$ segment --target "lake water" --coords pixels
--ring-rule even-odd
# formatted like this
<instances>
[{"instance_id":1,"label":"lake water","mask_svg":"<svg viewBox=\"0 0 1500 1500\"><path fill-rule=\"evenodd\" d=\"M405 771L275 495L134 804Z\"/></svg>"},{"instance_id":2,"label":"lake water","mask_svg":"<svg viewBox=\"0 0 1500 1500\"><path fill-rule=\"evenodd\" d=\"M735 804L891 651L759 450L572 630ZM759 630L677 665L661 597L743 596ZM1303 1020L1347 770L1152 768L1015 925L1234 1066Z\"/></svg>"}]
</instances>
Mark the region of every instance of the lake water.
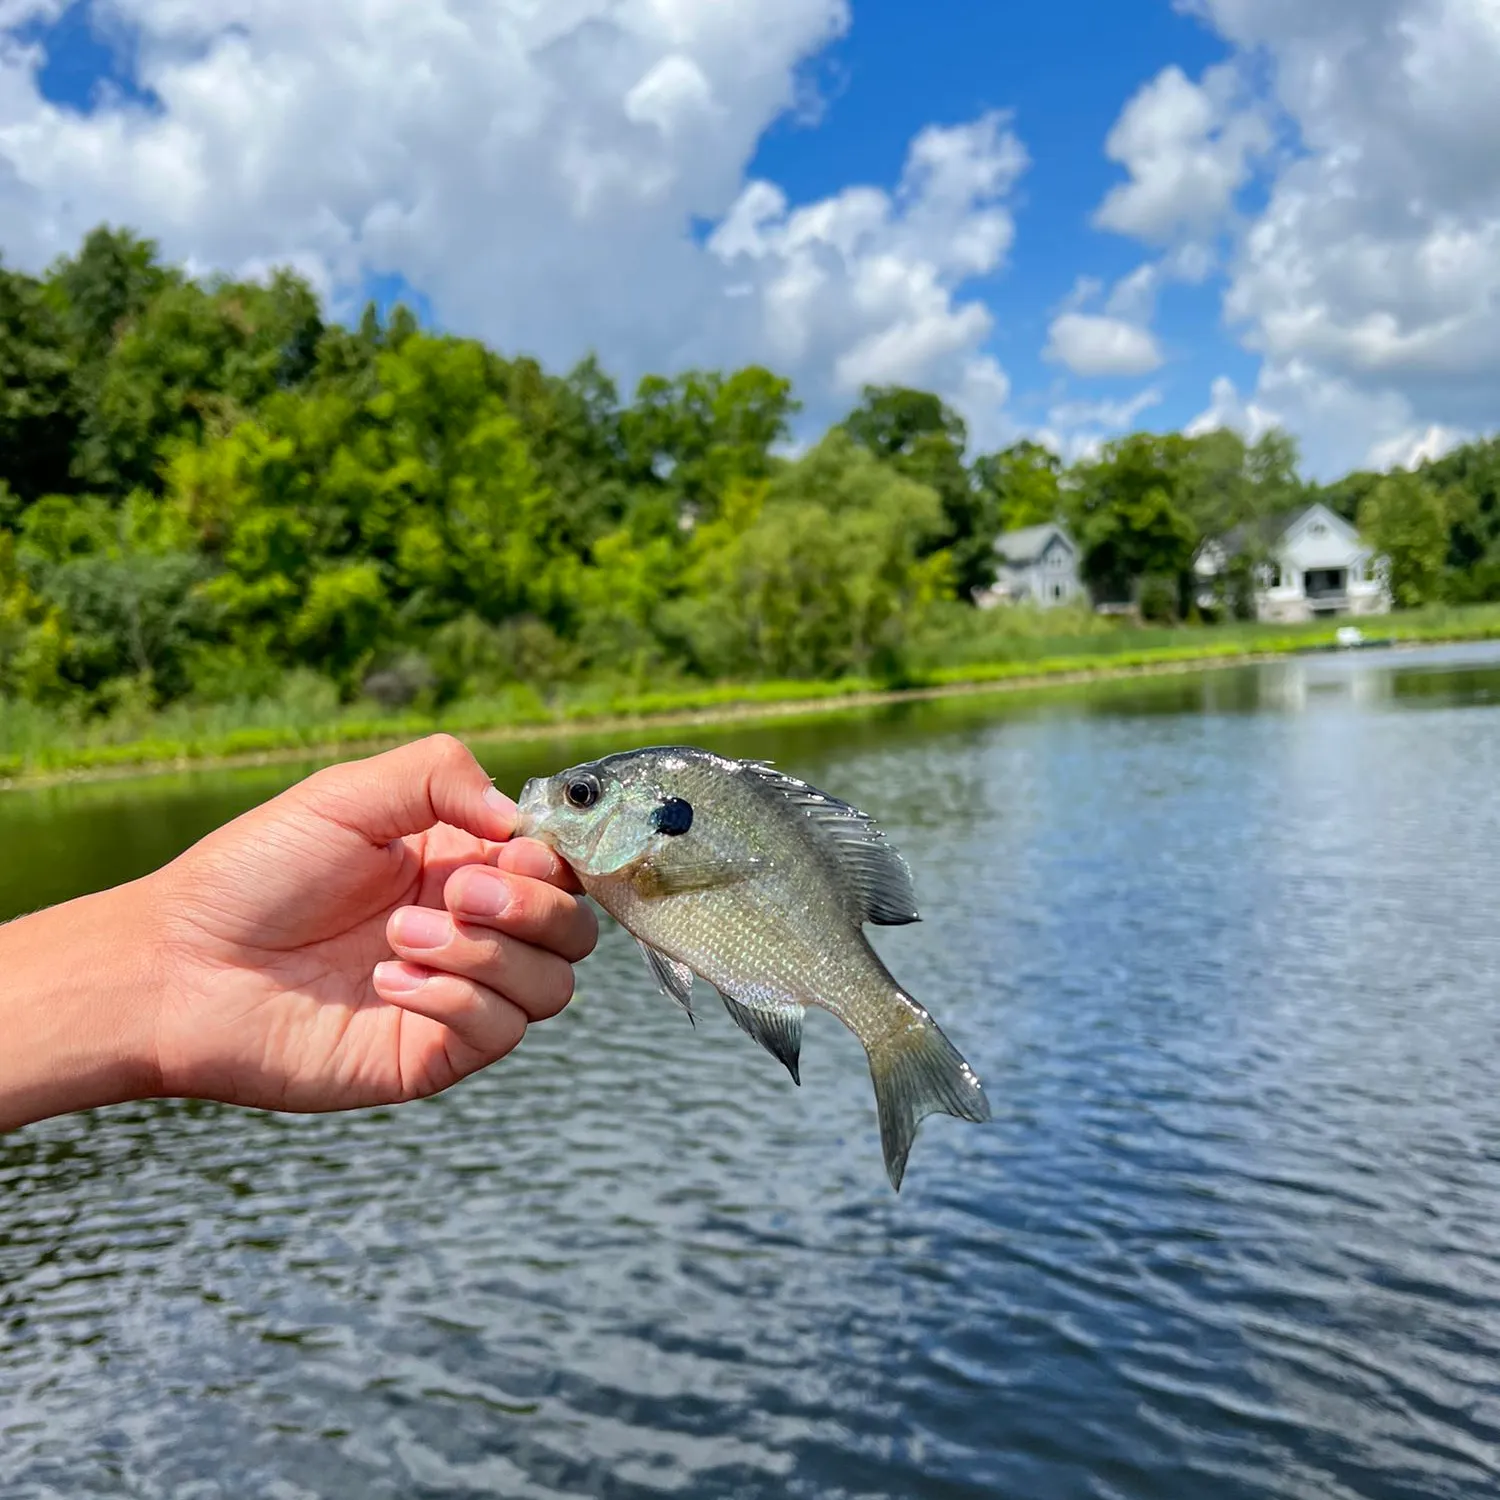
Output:
<instances>
[{"instance_id":1,"label":"lake water","mask_svg":"<svg viewBox=\"0 0 1500 1500\"><path fill-rule=\"evenodd\" d=\"M801 1089L707 1000L696 1031L651 985L632 942L608 927L570 1009L489 1074L406 1109L301 1120L178 1102L124 1107L0 1137L0 1496L261 1497L796 1497L1419 1500L1495 1495L1500 1466L1500 652L1484 648L1324 658L1040 698L975 700L689 736L732 753L764 755L875 812L913 864L926 921L874 940L982 1073L996 1113L987 1128L934 1117L923 1127L899 1198L885 1183L869 1081L857 1044L826 1015L810 1017ZM139 873L300 773L283 769L0 795L0 916ZM486 755L505 786L604 747L580 741Z\"/></svg>"}]
</instances>

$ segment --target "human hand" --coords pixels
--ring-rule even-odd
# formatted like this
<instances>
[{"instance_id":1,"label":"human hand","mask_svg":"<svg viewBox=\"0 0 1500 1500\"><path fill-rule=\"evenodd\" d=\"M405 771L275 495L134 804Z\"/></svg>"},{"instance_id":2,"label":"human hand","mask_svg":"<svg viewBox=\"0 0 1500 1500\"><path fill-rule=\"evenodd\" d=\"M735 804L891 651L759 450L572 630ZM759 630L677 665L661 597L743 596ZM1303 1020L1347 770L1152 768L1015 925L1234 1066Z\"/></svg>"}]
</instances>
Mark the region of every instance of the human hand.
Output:
<instances>
[{"instance_id":1,"label":"human hand","mask_svg":"<svg viewBox=\"0 0 1500 1500\"><path fill-rule=\"evenodd\" d=\"M140 885L150 910L151 978L158 994L151 1093L309 1113L398 1102L434 1094L504 1056L519 1043L528 1024L555 1015L572 996L572 964L593 950L598 924L567 867L539 843L511 840L515 804L494 789L468 749L451 737L434 736L380 756L327 768L211 834Z\"/></svg>"}]
</instances>

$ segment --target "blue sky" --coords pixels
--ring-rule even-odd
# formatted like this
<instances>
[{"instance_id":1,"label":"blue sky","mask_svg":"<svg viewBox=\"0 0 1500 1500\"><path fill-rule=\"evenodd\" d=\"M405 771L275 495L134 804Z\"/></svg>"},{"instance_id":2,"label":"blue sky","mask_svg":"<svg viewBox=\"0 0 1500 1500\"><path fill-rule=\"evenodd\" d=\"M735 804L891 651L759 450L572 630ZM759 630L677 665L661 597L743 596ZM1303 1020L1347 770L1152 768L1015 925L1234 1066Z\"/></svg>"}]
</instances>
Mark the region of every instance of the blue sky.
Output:
<instances>
[{"instance_id":1,"label":"blue sky","mask_svg":"<svg viewBox=\"0 0 1500 1500\"><path fill-rule=\"evenodd\" d=\"M1142 382L1126 379L1073 380L1041 359L1053 313L1082 274L1112 282L1142 263L1141 246L1088 223L1109 187L1124 175L1103 153L1103 141L1125 103L1146 80L1172 62L1194 74L1227 56L1226 44L1198 22L1159 0L1088 0L1079 4L980 3L976 0L927 0L920 12L898 0L869 0L856 6L849 36L829 50L815 74L829 103L815 130L783 120L766 135L750 170L780 183L798 200L818 199L855 180L892 184L909 139L928 122L957 123L992 108L1008 110L1033 162L1018 192L1016 244L1008 266L976 286L996 315L997 331L990 344L1036 422L1044 419L1048 395L1063 381L1074 396L1128 398ZM1145 421L1168 428L1186 424L1203 409L1212 379L1226 373L1253 381L1255 364L1223 331L1217 287L1175 287L1164 299L1157 327L1173 358L1155 382L1164 398Z\"/></svg>"},{"instance_id":2,"label":"blue sky","mask_svg":"<svg viewBox=\"0 0 1500 1500\"><path fill-rule=\"evenodd\" d=\"M1062 0L1043 5L875 0L601 0L436 0L395 13L373 0L229 0L201 9L166 0L0 0L0 250L9 262L40 267L100 220L133 224L192 267L248 274L295 263L339 310L407 294L433 323L564 365L592 348L629 383L647 368L766 361L793 376L814 425L840 414L865 378L896 379L942 391L987 446L1034 435L1076 454L1130 425L1291 429L1315 471L1410 461L1491 427L1500 398L1500 164L1489 144L1500 131L1500 23L1490 0Z\"/></svg>"}]
</instances>

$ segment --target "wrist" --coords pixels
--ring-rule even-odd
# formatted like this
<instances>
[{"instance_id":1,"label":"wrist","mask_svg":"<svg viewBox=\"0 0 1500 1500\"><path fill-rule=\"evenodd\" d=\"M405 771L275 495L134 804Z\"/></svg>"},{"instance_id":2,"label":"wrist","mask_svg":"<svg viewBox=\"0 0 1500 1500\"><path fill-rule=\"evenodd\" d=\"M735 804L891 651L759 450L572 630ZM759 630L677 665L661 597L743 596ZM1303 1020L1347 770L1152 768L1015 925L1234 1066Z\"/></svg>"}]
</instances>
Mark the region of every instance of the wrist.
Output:
<instances>
[{"instance_id":1,"label":"wrist","mask_svg":"<svg viewBox=\"0 0 1500 1500\"><path fill-rule=\"evenodd\" d=\"M159 1093L155 1017L160 989L155 974L151 876L71 901L0 926L0 1032L6 1039L0 1054L0 1131L53 1116L148 1097Z\"/></svg>"}]
</instances>

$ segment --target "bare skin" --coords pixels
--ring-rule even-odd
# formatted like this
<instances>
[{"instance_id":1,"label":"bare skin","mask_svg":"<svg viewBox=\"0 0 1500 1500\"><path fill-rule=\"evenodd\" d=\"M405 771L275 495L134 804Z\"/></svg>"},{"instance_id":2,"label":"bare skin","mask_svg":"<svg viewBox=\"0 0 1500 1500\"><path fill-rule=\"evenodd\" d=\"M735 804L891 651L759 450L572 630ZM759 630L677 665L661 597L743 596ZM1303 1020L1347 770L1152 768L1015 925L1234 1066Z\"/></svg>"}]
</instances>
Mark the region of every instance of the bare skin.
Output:
<instances>
[{"instance_id":1,"label":"bare skin","mask_svg":"<svg viewBox=\"0 0 1500 1500\"><path fill-rule=\"evenodd\" d=\"M0 930L0 1130L68 1112L144 1097L192 1097L272 1110L318 1112L402 1102L438 1093L510 1053L531 1024L557 1014L572 996L573 966L594 948L598 924L566 866L540 843L512 839L516 811L457 740L437 735L374 758L328 768L212 833L165 867L137 881L16 920Z\"/></svg>"}]
</instances>

